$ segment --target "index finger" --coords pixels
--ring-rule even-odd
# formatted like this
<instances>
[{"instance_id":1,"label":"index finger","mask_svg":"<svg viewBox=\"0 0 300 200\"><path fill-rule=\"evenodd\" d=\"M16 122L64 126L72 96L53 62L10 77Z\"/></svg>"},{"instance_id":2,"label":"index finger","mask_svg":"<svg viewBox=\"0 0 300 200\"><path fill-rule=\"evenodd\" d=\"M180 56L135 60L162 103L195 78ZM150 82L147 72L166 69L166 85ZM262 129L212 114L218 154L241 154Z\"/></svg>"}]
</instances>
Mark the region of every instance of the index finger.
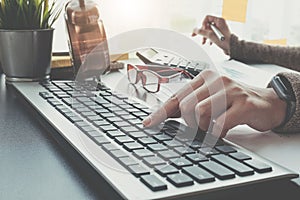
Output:
<instances>
[{"instance_id":1,"label":"index finger","mask_svg":"<svg viewBox=\"0 0 300 200\"><path fill-rule=\"evenodd\" d=\"M179 104L179 102L175 94L169 100L164 103L162 107L152 113L147 117L143 120L143 124L145 127L149 127L154 126L159 124L165 120L170 117L180 117Z\"/></svg>"},{"instance_id":2,"label":"index finger","mask_svg":"<svg viewBox=\"0 0 300 200\"><path fill-rule=\"evenodd\" d=\"M214 16L208 15L204 18L204 19L202 24L204 28L205 26L206 29L210 29L210 28L209 24L212 23L216 23L219 19L219 18Z\"/></svg>"},{"instance_id":3,"label":"index finger","mask_svg":"<svg viewBox=\"0 0 300 200\"><path fill-rule=\"evenodd\" d=\"M203 78L200 77L202 76L197 76L188 84L187 84L164 103L162 107L152 113L147 117L143 120L143 125L146 127L154 126L157 125L162 122L168 118L173 117L180 117L180 113L179 106L180 102L189 94L194 91L197 87L201 86L204 82Z\"/></svg>"}]
</instances>

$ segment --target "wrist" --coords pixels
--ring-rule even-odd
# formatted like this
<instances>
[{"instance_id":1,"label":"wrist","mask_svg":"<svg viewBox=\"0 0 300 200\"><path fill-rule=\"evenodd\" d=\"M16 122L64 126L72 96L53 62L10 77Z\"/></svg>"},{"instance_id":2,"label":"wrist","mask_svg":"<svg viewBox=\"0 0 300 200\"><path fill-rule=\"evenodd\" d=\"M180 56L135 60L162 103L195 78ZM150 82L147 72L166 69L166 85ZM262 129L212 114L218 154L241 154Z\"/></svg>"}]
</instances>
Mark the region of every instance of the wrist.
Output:
<instances>
[{"instance_id":1,"label":"wrist","mask_svg":"<svg viewBox=\"0 0 300 200\"><path fill-rule=\"evenodd\" d=\"M296 104L295 101L296 101L294 93L292 88L290 84L285 77L284 77L277 76L273 77L270 83L270 85L273 89L276 94L277 94L278 98L286 103L285 116L283 121L279 124L277 128L283 127L290 119L294 113L295 111Z\"/></svg>"},{"instance_id":2,"label":"wrist","mask_svg":"<svg viewBox=\"0 0 300 200\"><path fill-rule=\"evenodd\" d=\"M286 116L287 112L287 102L281 99L280 98L277 94L273 88L268 88L270 92L269 95L270 95L271 103L271 109L275 112L273 112L274 114L272 115L273 119L273 128L275 128L281 126L285 121Z\"/></svg>"}]
</instances>

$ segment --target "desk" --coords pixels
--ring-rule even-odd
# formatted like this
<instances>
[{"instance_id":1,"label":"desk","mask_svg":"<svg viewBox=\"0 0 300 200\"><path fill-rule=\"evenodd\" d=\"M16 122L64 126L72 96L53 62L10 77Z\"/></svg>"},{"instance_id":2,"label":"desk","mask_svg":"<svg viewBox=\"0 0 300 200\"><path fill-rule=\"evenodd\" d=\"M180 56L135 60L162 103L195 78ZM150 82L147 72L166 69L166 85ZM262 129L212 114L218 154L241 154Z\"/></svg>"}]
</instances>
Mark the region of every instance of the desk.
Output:
<instances>
[{"instance_id":1,"label":"desk","mask_svg":"<svg viewBox=\"0 0 300 200\"><path fill-rule=\"evenodd\" d=\"M0 167L0 199L113 199L117 197L107 186L101 178L78 156L61 141L57 138L53 132L38 121L37 115L31 113L29 108L18 98L13 88L5 84L5 79L4 75L0 75L0 158L1 162ZM281 199L285 198L292 199L296 199L300 196L299 191L299 187L289 180L288 182L276 182L248 187L233 191L229 190L220 196L224 199L240 199L246 197L250 199L260 199L265 196L269 199ZM213 195L210 199L218 197Z\"/></svg>"},{"instance_id":2,"label":"desk","mask_svg":"<svg viewBox=\"0 0 300 200\"><path fill-rule=\"evenodd\" d=\"M106 195L96 188L103 187L99 177L82 161L62 147L48 129L42 126L26 106L19 100L13 88L5 85L5 77L1 73L0 78L0 173L0 199L76 199L80 200L85 199L107 199Z\"/></svg>"}]
</instances>

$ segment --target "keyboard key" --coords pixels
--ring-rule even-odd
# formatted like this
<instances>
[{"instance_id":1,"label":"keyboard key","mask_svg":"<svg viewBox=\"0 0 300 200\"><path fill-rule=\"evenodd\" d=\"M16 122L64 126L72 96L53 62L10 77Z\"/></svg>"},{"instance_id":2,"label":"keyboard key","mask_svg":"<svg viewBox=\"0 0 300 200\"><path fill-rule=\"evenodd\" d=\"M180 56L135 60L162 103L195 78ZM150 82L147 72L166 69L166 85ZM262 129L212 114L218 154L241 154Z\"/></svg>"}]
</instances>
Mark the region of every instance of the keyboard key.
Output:
<instances>
[{"instance_id":1,"label":"keyboard key","mask_svg":"<svg viewBox=\"0 0 300 200\"><path fill-rule=\"evenodd\" d=\"M183 144L182 143L178 141L173 139L173 140L164 141L163 143L167 146L173 148L183 146Z\"/></svg>"},{"instance_id":2,"label":"keyboard key","mask_svg":"<svg viewBox=\"0 0 300 200\"><path fill-rule=\"evenodd\" d=\"M144 128L143 131L147 134L151 136L158 134L160 134L160 130L153 128L152 129L148 128Z\"/></svg>"},{"instance_id":3,"label":"keyboard key","mask_svg":"<svg viewBox=\"0 0 300 200\"><path fill-rule=\"evenodd\" d=\"M140 130L142 130L144 127L145 126L141 123L137 123L133 125Z\"/></svg>"},{"instance_id":4,"label":"keyboard key","mask_svg":"<svg viewBox=\"0 0 300 200\"><path fill-rule=\"evenodd\" d=\"M98 130L94 130L92 131L86 132L89 136L93 137L97 137L104 136L104 133Z\"/></svg>"},{"instance_id":5,"label":"keyboard key","mask_svg":"<svg viewBox=\"0 0 300 200\"><path fill-rule=\"evenodd\" d=\"M272 171L272 167L267 164L264 163L257 160L247 160L243 162L245 163L251 167L257 172L260 173L264 173Z\"/></svg>"},{"instance_id":6,"label":"keyboard key","mask_svg":"<svg viewBox=\"0 0 300 200\"><path fill-rule=\"evenodd\" d=\"M61 99L64 98L68 98L71 96L65 92L55 92L54 94L59 98Z\"/></svg>"},{"instance_id":7,"label":"keyboard key","mask_svg":"<svg viewBox=\"0 0 300 200\"><path fill-rule=\"evenodd\" d=\"M139 112L140 112L140 110L136 108L132 107L130 109L129 107L126 111L130 113Z\"/></svg>"},{"instance_id":8,"label":"keyboard key","mask_svg":"<svg viewBox=\"0 0 300 200\"><path fill-rule=\"evenodd\" d=\"M152 167L156 165L160 165L165 164L165 162L162 158L154 156L150 157L144 157L143 159L144 161L147 165Z\"/></svg>"},{"instance_id":9,"label":"keyboard key","mask_svg":"<svg viewBox=\"0 0 300 200\"><path fill-rule=\"evenodd\" d=\"M99 113L102 117L106 119L106 118L110 118L115 117L115 114L108 112L110 113Z\"/></svg>"},{"instance_id":10,"label":"keyboard key","mask_svg":"<svg viewBox=\"0 0 300 200\"><path fill-rule=\"evenodd\" d=\"M173 174L167 175L167 180L177 187L181 187L193 185L194 184L193 179L186 175L186 174L179 173L177 174Z\"/></svg>"},{"instance_id":11,"label":"keyboard key","mask_svg":"<svg viewBox=\"0 0 300 200\"><path fill-rule=\"evenodd\" d=\"M91 100L87 97L78 97L77 100L81 102L90 102Z\"/></svg>"},{"instance_id":12,"label":"keyboard key","mask_svg":"<svg viewBox=\"0 0 300 200\"><path fill-rule=\"evenodd\" d=\"M114 123L119 122L123 122L123 119L119 117L112 117L107 119L109 120L109 121Z\"/></svg>"},{"instance_id":13,"label":"keyboard key","mask_svg":"<svg viewBox=\"0 0 300 200\"><path fill-rule=\"evenodd\" d=\"M222 154L218 155L215 155L211 157L214 160L224 165L232 170L237 174L241 176L246 176L254 174L254 170L246 165L226 155Z\"/></svg>"},{"instance_id":14,"label":"keyboard key","mask_svg":"<svg viewBox=\"0 0 300 200\"><path fill-rule=\"evenodd\" d=\"M93 116L97 116L98 117L96 113L94 112L81 112L80 115L86 118L89 117Z\"/></svg>"},{"instance_id":15,"label":"keyboard key","mask_svg":"<svg viewBox=\"0 0 300 200\"><path fill-rule=\"evenodd\" d=\"M79 127L90 126L90 124L85 121L82 121L74 123L75 125L75 126Z\"/></svg>"},{"instance_id":16,"label":"keyboard key","mask_svg":"<svg viewBox=\"0 0 300 200\"><path fill-rule=\"evenodd\" d=\"M70 107L79 112L78 109L84 109L87 111L89 111L85 109L88 108L83 104L79 103L73 103Z\"/></svg>"},{"instance_id":17,"label":"keyboard key","mask_svg":"<svg viewBox=\"0 0 300 200\"><path fill-rule=\"evenodd\" d=\"M103 119L101 120L93 121L92 123L93 125L98 127L101 126L110 125L110 123Z\"/></svg>"},{"instance_id":18,"label":"keyboard key","mask_svg":"<svg viewBox=\"0 0 300 200\"><path fill-rule=\"evenodd\" d=\"M89 125L87 126L78 127L82 130L82 131L87 132L95 131L98 130L93 127L94 126Z\"/></svg>"},{"instance_id":19,"label":"keyboard key","mask_svg":"<svg viewBox=\"0 0 300 200\"><path fill-rule=\"evenodd\" d=\"M143 119L149 115L144 112L140 111L137 112L132 112L132 116L133 115L140 119Z\"/></svg>"},{"instance_id":20,"label":"keyboard key","mask_svg":"<svg viewBox=\"0 0 300 200\"><path fill-rule=\"evenodd\" d=\"M103 113L109 113L110 111L105 108L98 108L94 110L96 113L101 115Z\"/></svg>"},{"instance_id":21,"label":"keyboard key","mask_svg":"<svg viewBox=\"0 0 300 200\"><path fill-rule=\"evenodd\" d=\"M175 158L170 160L171 164L175 166L176 168L181 169L183 167L191 166L192 164L193 163L188 160L184 158Z\"/></svg>"},{"instance_id":22,"label":"keyboard key","mask_svg":"<svg viewBox=\"0 0 300 200\"><path fill-rule=\"evenodd\" d=\"M125 110L132 108L132 105L126 104L125 102L122 104L118 106Z\"/></svg>"},{"instance_id":23,"label":"keyboard key","mask_svg":"<svg viewBox=\"0 0 300 200\"><path fill-rule=\"evenodd\" d=\"M187 145L191 147L193 149L199 149L202 145L202 143L200 141L196 140L188 142L187 141Z\"/></svg>"},{"instance_id":24,"label":"keyboard key","mask_svg":"<svg viewBox=\"0 0 300 200\"><path fill-rule=\"evenodd\" d=\"M172 137L172 138L177 137L175 136L182 134L177 130L175 130L171 128L167 128L169 129L164 129L164 133Z\"/></svg>"},{"instance_id":25,"label":"keyboard key","mask_svg":"<svg viewBox=\"0 0 300 200\"><path fill-rule=\"evenodd\" d=\"M128 135L135 139L146 137L148 136L142 132L130 132Z\"/></svg>"},{"instance_id":26,"label":"keyboard key","mask_svg":"<svg viewBox=\"0 0 300 200\"><path fill-rule=\"evenodd\" d=\"M169 149L165 146L161 144L150 144L146 146L148 147L148 148L153 151L158 151L167 150Z\"/></svg>"},{"instance_id":27,"label":"keyboard key","mask_svg":"<svg viewBox=\"0 0 300 200\"><path fill-rule=\"evenodd\" d=\"M138 140L141 144L146 145L151 144L155 144L158 142L152 138L148 137L145 138L139 138Z\"/></svg>"},{"instance_id":28,"label":"keyboard key","mask_svg":"<svg viewBox=\"0 0 300 200\"><path fill-rule=\"evenodd\" d=\"M150 171L144 167L140 165L136 164L138 165L132 165L128 166L129 171L134 175L138 177L142 175L150 174Z\"/></svg>"},{"instance_id":29,"label":"keyboard key","mask_svg":"<svg viewBox=\"0 0 300 200\"><path fill-rule=\"evenodd\" d=\"M107 151L108 152L114 150L119 150L119 149L116 145L109 143L108 144L104 144L102 145L103 149Z\"/></svg>"},{"instance_id":30,"label":"keyboard key","mask_svg":"<svg viewBox=\"0 0 300 200\"><path fill-rule=\"evenodd\" d=\"M105 132L119 130L117 128L112 125L100 125L99 128L103 131Z\"/></svg>"},{"instance_id":31,"label":"keyboard key","mask_svg":"<svg viewBox=\"0 0 300 200\"><path fill-rule=\"evenodd\" d=\"M131 122L130 123L134 125L142 123L142 120L138 119L132 119L127 121Z\"/></svg>"},{"instance_id":32,"label":"keyboard key","mask_svg":"<svg viewBox=\"0 0 300 200\"><path fill-rule=\"evenodd\" d=\"M115 140L117 143L121 144L129 142L134 142L134 140L128 136L119 136L121 137L116 137Z\"/></svg>"},{"instance_id":33,"label":"keyboard key","mask_svg":"<svg viewBox=\"0 0 300 200\"><path fill-rule=\"evenodd\" d=\"M142 175L140 180L153 191L158 191L165 190L167 189L167 185L162 181L154 175L144 175L143 177Z\"/></svg>"},{"instance_id":34,"label":"keyboard key","mask_svg":"<svg viewBox=\"0 0 300 200\"><path fill-rule=\"evenodd\" d=\"M108 109L112 112L114 112L122 110L121 108L117 107L111 107Z\"/></svg>"},{"instance_id":35,"label":"keyboard key","mask_svg":"<svg viewBox=\"0 0 300 200\"><path fill-rule=\"evenodd\" d=\"M73 123L83 121L83 119L78 116L72 116L70 117L66 117Z\"/></svg>"},{"instance_id":36,"label":"keyboard key","mask_svg":"<svg viewBox=\"0 0 300 200\"><path fill-rule=\"evenodd\" d=\"M95 100L95 102L99 104L99 105L108 104L109 102L101 97L97 97Z\"/></svg>"},{"instance_id":37,"label":"keyboard key","mask_svg":"<svg viewBox=\"0 0 300 200\"><path fill-rule=\"evenodd\" d=\"M197 166L190 166L188 167L184 167L182 170L182 171L190 176L196 181L199 183L204 183L213 182L215 179L215 177L203 169Z\"/></svg>"},{"instance_id":38,"label":"keyboard key","mask_svg":"<svg viewBox=\"0 0 300 200\"><path fill-rule=\"evenodd\" d=\"M126 150L131 152L131 151L139 149L143 149L145 147L140 144L136 142L128 142L130 143L126 143L123 145Z\"/></svg>"},{"instance_id":39,"label":"keyboard key","mask_svg":"<svg viewBox=\"0 0 300 200\"><path fill-rule=\"evenodd\" d=\"M47 100L51 105L55 107L56 106L63 105L61 102L53 98L49 98L51 99L47 99Z\"/></svg>"},{"instance_id":40,"label":"keyboard key","mask_svg":"<svg viewBox=\"0 0 300 200\"><path fill-rule=\"evenodd\" d=\"M120 160L120 162L126 167L131 165L135 165L139 163L134 159L130 157L122 157L118 159Z\"/></svg>"},{"instance_id":41,"label":"keyboard key","mask_svg":"<svg viewBox=\"0 0 300 200\"><path fill-rule=\"evenodd\" d=\"M119 127L119 128L127 126L131 126L132 125L125 121L116 121L114 122L113 122L115 126ZM107 120L111 121L110 120L109 117ZM113 118L117 118L119 117L115 117Z\"/></svg>"},{"instance_id":42,"label":"keyboard key","mask_svg":"<svg viewBox=\"0 0 300 200\"><path fill-rule=\"evenodd\" d=\"M209 147L204 147L202 148L201 149L200 147L199 152L206 156L210 156L220 154L220 152L213 148Z\"/></svg>"},{"instance_id":43,"label":"keyboard key","mask_svg":"<svg viewBox=\"0 0 300 200\"><path fill-rule=\"evenodd\" d=\"M222 180L231 179L235 177L235 176L234 172L231 171L225 167L213 161L207 161L205 162L200 162L199 165L210 172L218 178Z\"/></svg>"},{"instance_id":44,"label":"keyboard key","mask_svg":"<svg viewBox=\"0 0 300 200\"><path fill-rule=\"evenodd\" d=\"M191 161L196 164L200 162L207 161L208 161L208 158L203 155L198 153L193 153L195 154L187 154L186 157Z\"/></svg>"},{"instance_id":45,"label":"keyboard key","mask_svg":"<svg viewBox=\"0 0 300 200\"><path fill-rule=\"evenodd\" d=\"M126 120L130 120L137 119L135 116L128 114L123 114L127 112L125 111L118 111L116 112L115 112L117 116L119 116Z\"/></svg>"},{"instance_id":46,"label":"keyboard key","mask_svg":"<svg viewBox=\"0 0 300 200\"><path fill-rule=\"evenodd\" d=\"M179 141L187 144L188 147L191 142L191 139L187 137L184 135L179 135L181 136L176 136L176 139Z\"/></svg>"},{"instance_id":47,"label":"keyboard key","mask_svg":"<svg viewBox=\"0 0 300 200\"><path fill-rule=\"evenodd\" d=\"M98 121L104 120L103 119L103 118L97 115L90 115L92 116L87 116L86 119L91 122Z\"/></svg>"},{"instance_id":48,"label":"keyboard key","mask_svg":"<svg viewBox=\"0 0 300 200\"><path fill-rule=\"evenodd\" d=\"M197 152L189 147L183 146L178 147L174 148L175 151L181 155L192 154L192 153L196 153Z\"/></svg>"},{"instance_id":49,"label":"keyboard key","mask_svg":"<svg viewBox=\"0 0 300 200\"><path fill-rule=\"evenodd\" d=\"M133 104L133 106L141 110L145 109L149 109L146 105L138 104Z\"/></svg>"},{"instance_id":50,"label":"keyboard key","mask_svg":"<svg viewBox=\"0 0 300 200\"><path fill-rule=\"evenodd\" d=\"M129 115L129 113L127 111L123 110L119 111L116 111L115 114L117 116L119 116L123 118L124 119L130 120L129 119L129 118L126 117L131 116L130 119L136 119L137 118L131 115Z\"/></svg>"},{"instance_id":51,"label":"keyboard key","mask_svg":"<svg viewBox=\"0 0 300 200\"><path fill-rule=\"evenodd\" d=\"M76 111L82 113L86 112L90 112L91 110L89 108L85 107L74 107L76 108L73 107Z\"/></svg>"},{"instance_id":52,"label":"keyboard key","mask_svg":"<svg viewBox=\"0 0 300 200\"><path fill-rule=\"evenodd\" d=\"M63 105L58 105L60 106L56 106L56 109L61 112L63 113L66 112L71 112L70 108L69 110L67 106Z\"/></svg>"},{"instance_id":53,"label":"keyboard key","mask_svg":"<svg viewBox=\"0 0 300 200\"><path fill-rule=\"evenodd\" d=\"M132 132L136 132L140 130L135 127L131 126L127 126L125 127L120 127L121 130L127 133Z\"/></svg>"},{"instance_id":54,"label":"keyboard key","mask_svg":"<svg viewBox=\"0 0 300 200\"><path fill-rule=\"evenodd\" d=\"M123 151L121 150L114 150L107 152L109 153L116 158L127 157L129 156Z\"/></svg>"},{"instance_id":55,"label":"keyboard key","mask_svg":"<svg viewBox=\"0 0 300 200\"><path fill-rule=\"evenodd\" d=\"M113 138L121 136L125 136L127 135L119 130L114 130L112 131L107 131L107 135L111 138Z\"/></svg>"},{"instance_id":56,"label":"keyboard key","mask_svg":"<svg viewBox=\"0 0 300 200\"><path fill-rule=\"evenodd\" d=\"M110 142L106 137L102 136L98 137L94 137L95 142L99 145L110 143Z\"/></svg>"},{"instance_id":57,"label":"keyboard key","mask_svg":"<svg viewBox=\"0 0 300 200\"><path fill-rule=\"evenodd\" d=\"M169 135L163 134L157 134L159 135L154 135L153 137L160 142L167 141L168 140L172 140L172 139Z\"/></svg>"},{"instance_id":58,"label":"keyboard key","mask_svg":"<svg viewBox=\"0 0 300 200\"><path fill-rule=\"evenodd\" d=\"M149 150L147 149L136 149L138 150L133 150L133 154L138 157L140 158L145 157L154 156L156 155Z\"/></svg>"},{"instance_id":59,"label":"keyboard key","mask_svg":"<svg viewBox=\"0 0 300 200\"><path fill-rule=\"evenodd\" d=\"M229 155L234 158L240 161L245 160L250 160L251 158L251 157L241 152L237 152L233 153L230 153Z\"/></svg>"},{"instance_id":60,"label":"keyboard key","mask_svg":"<svg viewBox=\"0 0 300 200\"><path fill-rule=\"evenodd\" d=\"M39 92L39 94L42 98L47 99L53 98L53 95L48 92Z\"/></svg>"},{"instance_id":61,"label":"keyboard key","mask_svg":"<svg viewBox=\"0 0 300 200\"><path fill-rule=\"evenodd\" d=\"M171 165L158 165L160 166L155 166L155 171L161 175L161 176L165 176L169 174L179 173L179 170L173 166Z\"/></svg>"},{"instance_id":62,"label":"keyboard key","mask_svg":"<svg viewBox=\"0 0 300 200\"><path fill-rule=\"evenodd\" d=\"M176 151L171 150L167 150L165 151L159 151L157 152L159 156L166 160L173 158L178 158L180 155L175 152Z\"/></svg>"},{"instance_id":63,"label":"keyboard key","mask_svg":"<svg viewBox=\"0 0 300 200\"><path fill-rule=\"evenodd\" d=\"M216 146L215 148L219 151L226 154L232 153L237 151L232 147L227 145L222 145L224 146Z\"/></svg>"}]
</instances>

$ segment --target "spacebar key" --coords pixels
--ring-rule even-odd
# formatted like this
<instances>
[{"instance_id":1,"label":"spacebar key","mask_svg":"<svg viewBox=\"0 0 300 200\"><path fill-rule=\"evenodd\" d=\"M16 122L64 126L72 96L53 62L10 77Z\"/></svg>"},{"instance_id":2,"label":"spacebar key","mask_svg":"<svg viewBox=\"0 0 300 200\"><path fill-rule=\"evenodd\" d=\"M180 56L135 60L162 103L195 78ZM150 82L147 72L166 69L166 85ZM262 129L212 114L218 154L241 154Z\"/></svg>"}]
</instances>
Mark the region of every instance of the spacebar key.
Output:
<instances>
[{"instance_id":1,"label":"spacebar key","mask_svg":"<svg viewBox=\"0 0 300 200\"><path fill-rule=\"evenodd\" d=\"M234 178L235 177L235 173L234 173L225 167L220 164L217 163L213 161L208 161L204 162L200 162L199 165L200 166L204 168L213 174L218 178L222 180Z\"/></svg>"},{"instance_id":2,"label":"spacebar key","mask_svg":"<svg viewBox=\"0 0 300 200\"><path fill-rule=\"evenodd\" d=\"M226 155L220 154L222 155L216 155L212 156L212 159L224 165L232 170L237 174L241 176L245 176L254 174L254 170L253 169L238 161L237 161Z\"/></svg>"},{"instance_id":3,"label":"spacebar key","mask_svg":"<svg viewBox=\"0 0 300 200\"><path fill-rule=\"evenodd\" d=\"M159 179L156 176L152 175L144 175L143 177L142 175L140 180L146 185L153 191L167 190L165 189L167 189L167 185L164 183Z\"/></svg>"}]
</instances>

